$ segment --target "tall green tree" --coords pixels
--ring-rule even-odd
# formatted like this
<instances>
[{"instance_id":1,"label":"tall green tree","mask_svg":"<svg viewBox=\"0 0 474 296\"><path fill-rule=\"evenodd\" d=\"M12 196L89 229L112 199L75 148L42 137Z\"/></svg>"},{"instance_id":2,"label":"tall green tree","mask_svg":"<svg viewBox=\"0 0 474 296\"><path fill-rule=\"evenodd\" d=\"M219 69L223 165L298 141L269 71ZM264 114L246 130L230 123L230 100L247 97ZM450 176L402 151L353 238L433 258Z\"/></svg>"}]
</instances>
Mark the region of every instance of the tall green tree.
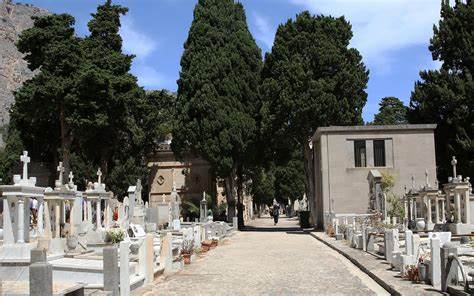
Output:
<instances>
[{"instance_id":1,"label":"tall green tree","mask_svg":"<svg viewBox=\"0 0 474 296\"><path fill-rule=\"evenodd\" d=\"M458 160L458 171L464 175L469 176L474 175L474 83L473 79L474 67L474 2L470 0L466 1L456 0L452 7L450 1L443 0L441 6L441 19L438 26L434 26L434 35L431 39L429 48L432 53L433 60L442 62L441 69L420 72L421 80L416 83L411 97L409 113L409 120L414 123L436 123L438 126L435 132L436 150L438 165L438 175L442 180L446 180L451 171L450 161L452 156L456 156Z\"/></svg>"},{"instance_id":2,"label":"tall green tree","mask_svg":"<svg viewBox=\"0 0 474 296\"><path fill-rule=\"evenodd\" d=\"M127 8L115 5L109 0L99 6L88 24L90 35L83 38L77 37L74 31L74 18L68 14L52 15L35 19L34 26L21 34L18 49L25 54L31 70L40 70L39 74L24 84L15 95L15 103L12 109L12 122L19 132L21 140L34 159L54 163L62 159L67 171L72 168L80 186L84 186L86 179L91 180L100 166L104 174L104 178L109 188L119 195L124 195L129 184L135 183L138 177L145 179L147 169L145 163L147 153L151 151L157 138L162 134L162 121L165 117L160 112L165 98L161 95L146 95L142 88L138 86L136 78L129 73L133 56L122 53L122 40L119 34L120 17L127 12Z\"/></svg>"},{"instance_id":3,"label":"tall green tree","mask_svg":"<svg viewBox=\"0 0 474 296\"><path fill-rule=\"evenodd\" d=\"M407 108L399 98L393 97L384 97L379 104L379 112L374 116L374 120L373 124L380 125L393 125L404 124L408 123L407 116Z\"/></svg>"},{"instance_id":4,"label":"tall green tree","mask_svg":"<svg viewBox=\"0 0 474 296\"><path fill-rule=\"evenodd\" d=\"M234 216L235 188L240 199L242 192L244 165L252 150L256 132L256 119L258 99L259 74L262 67L261 53L249 31L243 6L231 0L199 0L194 11L194 19L191 25L181 61L181 73L178 81L177 118L173 133L172 149L178 156L185 152L195 152L209 161L217 176L225 179L227 200L229 206L228 217ZM239 215L239 222L243 221L243 216Z\"/></svg>"},{"instance_id":5,"label":"tall green tree","mask_svg":"<svg viewBox=\"0 0 474 296\"><path fill-rule=\"evenodd\" d=\"M337 18L322 15L314 16L306 11L297 15L295 19L289 19L286 23L279 26L272 51L266 55L262 75L261 95L264 101L262 109L262 129L264 135L270 135L267 140L276 151L291 153L297 149L304 159L304 169L306 177L306 189L309 196L313 196L313 177L311 163L310 139L318 127L332 125L347 125L362 124L362 109L366 102L367 95L365 91L368 80L368 72L358 51L348 46L352 37L351 25L343 17Z\"/></svg>"}]
</instances>

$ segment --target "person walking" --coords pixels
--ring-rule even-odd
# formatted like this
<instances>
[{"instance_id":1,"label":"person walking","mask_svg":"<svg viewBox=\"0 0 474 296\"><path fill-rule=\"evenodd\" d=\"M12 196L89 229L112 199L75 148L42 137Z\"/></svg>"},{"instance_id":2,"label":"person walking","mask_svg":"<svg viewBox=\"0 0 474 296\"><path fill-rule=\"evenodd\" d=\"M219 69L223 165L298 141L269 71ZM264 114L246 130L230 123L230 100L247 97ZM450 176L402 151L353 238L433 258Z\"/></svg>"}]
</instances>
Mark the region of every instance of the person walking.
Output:
<instances>
[{"instance_id":1,"label":"person walking","mask_svg":"<svg viewBox=\"0 0 474 296\"><path fill-rule=\"evenodd\" d=\"M277 225L279 217L279 213L280 207L277 201L274 198L273 202L272 213L273 213L274 225Z\"/></svg>"}]
</instances>

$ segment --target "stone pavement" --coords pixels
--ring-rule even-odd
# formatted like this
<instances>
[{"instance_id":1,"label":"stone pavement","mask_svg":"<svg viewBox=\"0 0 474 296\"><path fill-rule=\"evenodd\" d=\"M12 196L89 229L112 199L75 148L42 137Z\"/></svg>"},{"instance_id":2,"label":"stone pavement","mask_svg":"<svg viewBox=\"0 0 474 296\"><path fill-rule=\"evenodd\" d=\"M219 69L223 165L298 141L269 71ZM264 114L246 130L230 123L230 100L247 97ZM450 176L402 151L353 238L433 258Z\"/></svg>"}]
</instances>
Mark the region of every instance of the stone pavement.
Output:
<instances>
[{"instance_id":1,"label":"stone pavement","mask_svg":"<svg viewBox=\"0 0 474 296\"><path fill-rule=\"evenodd\" d=\"M221 245L207 253L182 271L169 277L161 277L152 284L142 288L136 294L143 295L299 295L388 295L388 293L341 255L309 235L297 229L297 221L283 218L277 227L273 227L273 221L268 217L257 220L250 224L251 231L240 232L228 239Z\"/></svg>"}]
</instances>

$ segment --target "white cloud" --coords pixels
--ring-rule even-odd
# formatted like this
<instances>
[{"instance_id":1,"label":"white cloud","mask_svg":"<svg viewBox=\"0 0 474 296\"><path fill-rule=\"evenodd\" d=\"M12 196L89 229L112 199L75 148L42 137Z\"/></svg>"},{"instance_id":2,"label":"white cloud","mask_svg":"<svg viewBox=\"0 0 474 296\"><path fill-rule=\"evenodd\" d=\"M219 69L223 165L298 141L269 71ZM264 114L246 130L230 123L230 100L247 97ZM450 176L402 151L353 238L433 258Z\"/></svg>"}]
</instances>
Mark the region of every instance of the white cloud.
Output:
<instances>
[{"instance_id":1,"label":"white cloud","mask_svg":"<svg viewBox=\"0 0 474 296\"><path fill-rule=\"evenodd\" d=\"M352 23L354 36L350 44L361 52L365 61L372 69L383 73L390 70L390 66L394 61L391 57L391 52L412 46L427 45L432 34L433 24L438 22L440 10L440 0L434 0L290 0L291 3L302 6L314 13L328 15L339 16L343 15Z\"/></svg>"},{"instance_id":2,"label":"white cloud","mask_svg":"<svg viewBox=\"0 0 474 296\"><path fill-rule=\"evenodd\" d=\"M276 30L270 23L267 18L263 16L256 12L253 12L252 14L256 27L257 31L254 34L255 38L263 43L267 48L269 51L272 47Z\"/></svg>"},{"instance_id":3,"label":"white cloud","mask_svg":"<svg viewBox=\"0 0 474 296\"><path fill-rule=\"evenodd\" d=\"M129 16L125 16L121 18L121 23L120 34L123 40L123 48L125 52L136 55L137 59L144 59L154 51L158 47L157 43L154 39L139 31L134 24L133 18Z\"/></svg>"},{"instance_id":4,"label":"white cloud","mask_svg":"<svg viewBox=\"0 0 474 296\"><path fill-rule=\"evenodd\" d=\"M167 82L165 76L152 67L148 66L143 63L134 63L132 69L132 73L137 76L138 84L146 89L162 89Z\"/></svg>"}]
</instances>

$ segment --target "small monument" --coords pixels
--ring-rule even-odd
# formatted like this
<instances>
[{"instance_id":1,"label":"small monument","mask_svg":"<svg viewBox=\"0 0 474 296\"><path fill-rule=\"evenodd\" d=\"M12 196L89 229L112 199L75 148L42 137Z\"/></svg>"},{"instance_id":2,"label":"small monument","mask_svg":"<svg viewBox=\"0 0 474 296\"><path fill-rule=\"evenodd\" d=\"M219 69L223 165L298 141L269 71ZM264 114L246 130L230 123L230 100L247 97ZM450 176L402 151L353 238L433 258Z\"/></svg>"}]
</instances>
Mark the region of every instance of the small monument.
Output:
<instances>
[{"instance_id":1,"label":"small monument","mask_svg":"<svg viewBox=\"0 0 474 296\"><path fill-rule=\"evenodd\" d=\"M207 222L207 205L206 194L207 193L203 192L203 198L200 202L200 222Z\"/></svg>"}]
</instances>

